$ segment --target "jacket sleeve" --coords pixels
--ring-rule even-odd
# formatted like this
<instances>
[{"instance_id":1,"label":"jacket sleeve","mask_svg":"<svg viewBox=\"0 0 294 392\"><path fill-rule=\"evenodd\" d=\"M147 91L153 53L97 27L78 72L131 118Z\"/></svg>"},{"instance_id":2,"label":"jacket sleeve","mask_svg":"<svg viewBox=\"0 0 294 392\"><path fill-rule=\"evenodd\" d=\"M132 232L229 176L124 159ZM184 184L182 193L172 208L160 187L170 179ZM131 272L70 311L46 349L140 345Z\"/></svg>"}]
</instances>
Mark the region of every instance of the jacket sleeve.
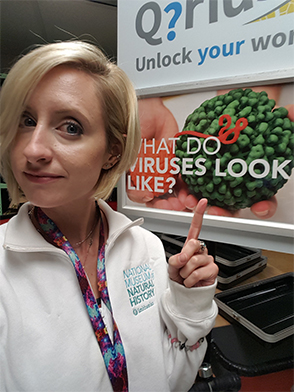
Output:
<instances>
[{"instance_id":1,"label":"jacket sleeve","mask_svg":"<svg viewBox=\"0 0 294 392\"><path fill-rule=\"evenodd\" d=\"M206 336L210 331L214 325L215 319L217 315L217 305L213 300L216 284L209 286L193 288L187 288L173 281L169 281L169 286L163 293L160 306L161 310L161 316L163 320L165 328L163 342L163 347L165 355L165 365L171 391L188 391L194 382L199 368L203 360L207 347Z\"/></svg>"}]
</instances>

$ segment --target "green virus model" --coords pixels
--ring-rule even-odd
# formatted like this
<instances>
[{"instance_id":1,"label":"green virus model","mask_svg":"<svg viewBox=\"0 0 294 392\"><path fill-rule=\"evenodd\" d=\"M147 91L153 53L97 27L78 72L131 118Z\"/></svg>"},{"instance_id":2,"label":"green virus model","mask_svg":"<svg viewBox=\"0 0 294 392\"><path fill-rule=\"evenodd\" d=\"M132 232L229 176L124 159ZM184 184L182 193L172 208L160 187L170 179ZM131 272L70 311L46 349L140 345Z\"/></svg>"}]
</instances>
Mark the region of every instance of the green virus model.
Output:
<instances>
[{"instance_id":1,"label":"green virus model","mask_svg":"<svg viewBox=\"0 0 294 392\"><path fill-rule=\"evenodd\" d=\"M246 208L257 202L271 198L289 179L294 163L294 123L287 117L288 113L287 109L283 107L274 109L276 104L274 100L269 98L265 91L255 92L250 89L235 89L226 94L217 96L204 102L187 117L183 130L177 136L176 155L179 159L178 163L181 169L181 176L188 186L191 193L198 197L206 197L210 205L214 205L231 210Z\"/></svg>"}]
</instances>

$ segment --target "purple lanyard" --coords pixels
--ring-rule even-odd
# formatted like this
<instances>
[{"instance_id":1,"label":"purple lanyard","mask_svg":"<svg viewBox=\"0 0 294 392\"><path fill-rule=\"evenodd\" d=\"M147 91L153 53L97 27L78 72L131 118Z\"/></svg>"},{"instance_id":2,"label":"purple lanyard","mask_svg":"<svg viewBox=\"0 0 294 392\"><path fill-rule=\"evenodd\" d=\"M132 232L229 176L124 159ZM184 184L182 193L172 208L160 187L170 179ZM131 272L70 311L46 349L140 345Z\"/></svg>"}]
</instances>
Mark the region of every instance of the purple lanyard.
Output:
<instances>
[{"instance_id":1,"label":"purple lanyard","mask_svg":"<svg viewBox=\"0 0 294 392\"><path fill-rule=\"evenodd\" d=\"M64 235L60 231L53 221L38 207L35 208L35 216L39 224L42 229L53 243L64 250L69 257L75 269L81 290L94 332L97 339L112 386L114 392L128 392L128 381L126 361L124 350L120 335L116 324L113 317L107 286L105 266L105 250L104 231L99 207L96 203L101 222L100 231L99 246L97 268L97 273L98 289L101 294L101 298L111 313L113 325L113 345L102 317L100 311L81 262L76 253Z\"/></svg>"}]
</instances>

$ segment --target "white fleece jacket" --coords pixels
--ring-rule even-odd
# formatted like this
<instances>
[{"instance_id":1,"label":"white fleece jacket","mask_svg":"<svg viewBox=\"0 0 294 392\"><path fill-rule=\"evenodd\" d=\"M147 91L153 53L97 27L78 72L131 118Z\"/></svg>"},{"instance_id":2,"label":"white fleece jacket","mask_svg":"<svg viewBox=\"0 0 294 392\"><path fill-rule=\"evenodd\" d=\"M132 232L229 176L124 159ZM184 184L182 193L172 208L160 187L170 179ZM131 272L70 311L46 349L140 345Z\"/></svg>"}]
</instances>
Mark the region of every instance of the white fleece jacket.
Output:
<instances>
[{"instance_id":1,"label":"white fleece jacket","mask_svg":"<svg viewBox=\"0 0 294 392\"><path fill-rule=\"evenodd\" d=\"M72 263L65 252L47 243L35 229L28 216L29 203L21 207L18 215L0 227L0 268L0 391L55 392L65 392L112 391L101 353L92 328ZM99 205L105 213L109 224L109 236L106 246L106 271L109 293L115 320L119 329L126 355L130 392L145 392L188 391L193 382L206 350L205 337L213 326L217 311L217 307L213 300L215 286L188 289L169 280L163 247L159 239L151 233L138 226L143 220L133 222L123 215L114 211L105 203L100 200Z\"/></svg>"}]
</instances>

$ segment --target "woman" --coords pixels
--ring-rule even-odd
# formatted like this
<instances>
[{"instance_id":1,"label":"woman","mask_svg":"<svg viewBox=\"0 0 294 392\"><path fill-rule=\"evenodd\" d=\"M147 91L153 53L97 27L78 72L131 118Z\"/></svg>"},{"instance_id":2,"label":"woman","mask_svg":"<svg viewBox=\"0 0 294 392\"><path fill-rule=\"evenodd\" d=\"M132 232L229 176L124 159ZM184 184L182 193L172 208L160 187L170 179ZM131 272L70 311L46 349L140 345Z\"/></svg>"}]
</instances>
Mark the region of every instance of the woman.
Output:
<instances>
[{"instance_id":1,"label":"woman","mask_svg":"<svg viewBox=\"0 0 294 392\"><path fill-rule=\"evenodd\" d=\"M130 82L120 69L108 61L97 47L81 42L48 44L32 51L17 62L8 75L1 93L1 122L2 174L6 180L13 204L18 203L22 194L30 201L21 206L18 215L0 228L1 249L0 264L1 293L0 318L1 344L0 389L10 391L178 391L187 391L193 383L198 368L206 350L205 336L212 328L217 311L213 298L218 268L197 239L206 205L205 199L198 204L185 245L181 253L170 258L168 274L163 249L157 237L140 227L141 221L132 222L122 214L112 211L103 200L109 196L119 177L135 160L140 141L136 97Z\"/></svg>"}]
</instances>

